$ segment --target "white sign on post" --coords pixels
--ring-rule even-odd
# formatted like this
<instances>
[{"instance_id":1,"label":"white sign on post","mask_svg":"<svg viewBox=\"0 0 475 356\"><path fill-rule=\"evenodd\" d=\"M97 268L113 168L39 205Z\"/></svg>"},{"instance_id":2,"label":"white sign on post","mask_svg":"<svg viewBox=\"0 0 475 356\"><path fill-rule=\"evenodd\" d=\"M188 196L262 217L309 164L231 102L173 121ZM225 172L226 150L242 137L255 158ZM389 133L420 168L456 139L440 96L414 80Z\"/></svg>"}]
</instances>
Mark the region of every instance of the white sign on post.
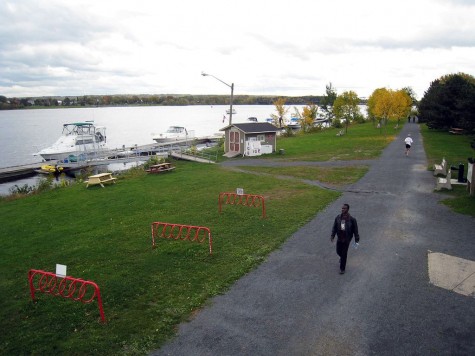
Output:
<instances>
[{"instance_id":1,"label":"white sign on post","mask_svg":"<svg viewBox=\"0 0 475 356\"><path fill-rule=\"evenodd\" d=\"M236 190L236 194L239 195L243 195L244 193L244 192L243 188L237 188Z\"/></svg>"},{"instance_id":2,"label":"white sign on post","mask_svg":"<svg viewBox=\"0 0 475 356\"><path fill-rule=\"evenodd\" d=\"M66 277L67 273L66 274L67 267L66 265L58 264L56 264L56 276L59 277L63 278Z\"/></svg>"}]
</instances>

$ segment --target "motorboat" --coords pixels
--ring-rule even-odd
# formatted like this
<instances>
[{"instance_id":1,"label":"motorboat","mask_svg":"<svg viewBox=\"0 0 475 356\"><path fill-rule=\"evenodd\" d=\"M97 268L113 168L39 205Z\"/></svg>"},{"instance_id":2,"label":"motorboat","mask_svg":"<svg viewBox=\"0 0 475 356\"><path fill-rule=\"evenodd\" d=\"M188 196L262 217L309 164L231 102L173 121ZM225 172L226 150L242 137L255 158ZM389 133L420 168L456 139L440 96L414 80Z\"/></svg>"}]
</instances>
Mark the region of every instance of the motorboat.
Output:
<instances>
[{"instance_id":1,"label":"motorboat","mask_svg":"<svg viewBox=\"0 0 475 356\"><path fill-rule=\"evenodd\" d=\"M151 138L158 143L165 143L169 142L185 140L194 138L194 131L188 131L185 127L179 126L170 126L166 132L157 134Z\"/></svg>"},{"instance_id":2,"label":"motorboat","mask_svg":"<svg viewBox=\"0 0 475 356\"><path fill-rule=\"evenodd\" d=\"M230 109L226 109L226 114L228 114L228 116L231 112L231 110ZM232 114L235 115L237 113L235 109L233 107L232 112Z\"/></svg>"},{"instance_id":3,"label":"motorboat","mask_svg":"<svg viewBox=\"0 0 475 356\"><path fill-rule=\"evenodd\" d=\"M297 129L301 127L300 119L298 117L292 116L290 120L287 124L287 127L294 129Z\"/></svg>"},{"instance_id":4,"label":"motorboat","mask_svg":"<svg viewBox=\"0 0 475 356\"><path fill-rule=\"evenodd\" d=\"M65 163L82 161L96 157L107 151L106 142L106 128L102 126L96 126L91 122L76 122L63 125L62 135L54 144L49 147L45 148L34 154L41 156L45 161L56 160Z\"/></svg>"},{"instance_id":5,"label":"motorboat","mask_svg":"<svg viewBox=\"0 0 475 356\"><path fill-rule=\"evenodd\" d=\"M257 123L258 121L259 120L255 117L250 117L246 120L250 123Z\"/></svg>"},{"instance_id":6,"label":"motorboat","mask_svg":"<svg viewBox=\"0 0 475 356\"><path fill-rule=\"evenodd\" d=\"M314 120L313 123L314 126L329 126L328 119L326 118L318 118Z\"/></svg>"}]
</instances>

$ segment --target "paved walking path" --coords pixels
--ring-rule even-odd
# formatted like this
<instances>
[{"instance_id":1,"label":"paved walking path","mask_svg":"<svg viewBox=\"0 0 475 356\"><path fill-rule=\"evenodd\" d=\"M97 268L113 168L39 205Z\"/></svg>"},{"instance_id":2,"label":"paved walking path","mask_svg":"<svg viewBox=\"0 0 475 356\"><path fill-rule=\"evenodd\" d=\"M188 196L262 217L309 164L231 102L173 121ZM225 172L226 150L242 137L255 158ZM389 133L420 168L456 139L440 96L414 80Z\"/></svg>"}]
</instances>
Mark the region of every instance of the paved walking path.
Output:
<instances>
[{"instance_id":1,"label":"paved walking path","mask_svg":"<svg viewBox=\"0 0 475 356\"><path fill-rule=\"evenodd\" d=\"M442 263L475 260L475 219L452 212L438 201L444 196L433 192L436 180L428 169L418 124L406 124L396 140L387 147L380 158L372 162L369 172L358 182L349 187L340 198L293 235L281 248L270 255L266 262L242 278L225 294L212 299L210 305L201 310L193 320L180 326L178 336L152 355L424 355L475 355L475 296L472 292L461 294L454 287L440 286L429 279L429 260L439 265L431 269L431 275L445 272ZM359 249L350 251L345 275L340 275L335 245L330 242L330 232L333 219L340 212L342 203L350 203L350 213L358 219L361 239ZM410 131L415 142L409 158L404 155L404 138ZM462 282L470 284L475 275L465 271ZM461 277L453 271L452 278Z\"/></svg>"}]
</instances>

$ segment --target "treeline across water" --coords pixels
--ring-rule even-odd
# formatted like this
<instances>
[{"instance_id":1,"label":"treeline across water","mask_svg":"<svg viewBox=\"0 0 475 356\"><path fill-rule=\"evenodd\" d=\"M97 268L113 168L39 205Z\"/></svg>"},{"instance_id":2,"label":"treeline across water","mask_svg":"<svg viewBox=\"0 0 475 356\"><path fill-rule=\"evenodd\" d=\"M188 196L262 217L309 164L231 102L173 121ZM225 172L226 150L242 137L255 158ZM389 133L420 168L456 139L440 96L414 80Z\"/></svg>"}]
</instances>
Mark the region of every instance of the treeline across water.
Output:
<instances>
[{"instance_id":1,"label":"treeline across water","mask_svg":"<svg viewBox=\"0 0 475 356\"><path fill-rule=\"evenodd\" d=\"M131 105L142 106L151 105L174 106L201 105L230 105L230 95L174 95L168 94L152 95L143 95L95 95L73 96L38 97L20 98L8 98L4 96L0 96L0 110L4 110L49 107L83 107L106 106L124 106ZM307 105L312 104L319 105L324 96L299 96L295 97L281 96L265 96L243 95L236 95L233 99L233 105L273 105L278 98L284 98L287 105Z\"/></svg>"}]
</instances>

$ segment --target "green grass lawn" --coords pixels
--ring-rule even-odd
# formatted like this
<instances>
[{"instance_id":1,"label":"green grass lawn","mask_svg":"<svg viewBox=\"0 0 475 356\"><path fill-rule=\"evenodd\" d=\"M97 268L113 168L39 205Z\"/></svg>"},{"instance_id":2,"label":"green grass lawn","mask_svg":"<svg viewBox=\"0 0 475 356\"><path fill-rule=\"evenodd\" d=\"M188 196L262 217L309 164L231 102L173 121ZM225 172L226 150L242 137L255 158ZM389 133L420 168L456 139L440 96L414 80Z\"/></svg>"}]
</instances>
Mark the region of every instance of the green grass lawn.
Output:
<instances>
[{"instance_id":1,"label":"green grass lawn","mask_svg":"<svg viewBox=\"0 0 475 356\"><path fill-rule=\"evenodd\" d=\"M0 329L0 354L10 355L29 354L107 355L128 354L144 354L159 347L174 334L177 325L202 307L210 297L224 292L239 278L265 260L269 253L277 248L296 231L337 198L340 193L305 184L300 179L318 180L337 185L353 183L363 175L367 168L356 164L346 172L338 168L292 167L262 170L265 175L234 171L215 165L176 161L176 170L165 174L148 175L140 171L132 171L120 177L116 185L86 187L82 183L16 199L0 199L1 230L0 278ZM351 126L348 134L336 138L334 129L309 135L281 139L278 146L285 149L285 155L271 157L286 160L359 160L377 157L394 136L383 135L369 124ZM67 265L67 275L96 282L100 286L107 324L101 324L96 302L86 304L38 293L36 303L31 302L27 274L31 268L54 272L57 263ZM207 244L160 239L156 249L152 249L151 224L155 221L210 227L214 252L210 256ZM224 205L221 214L217 213L219 192L235 192L237 188L243 188L245 193L262 195L265 199L267 219L261 219L262 208ZM295 180L279 179L282 174L295 177Z\"/></svg>"},{"instance_id":2,"label":"green grass lawn","mask_svg":"<svg viewBox=\"0 0 475 356\"><path fill-rule=\"evenodd\" d=\"M267 174L275 176L288 176L304 180L318 181L328 185L328 186L339 187L350 184L357 181L365 175L368 170L368 166L354 164L356 166L334 167L320 167L302 166L280 167L253 167L249 166L241 167L240 168L247 171Z\"/></svg>"},{"instance_id":3,"label":"green grass lawn","mask_svg":"<svg viewBox=\"0 0 475 356\"><path fill-rule=\"evenodd\" d=\"M449 166L454 166L458 168L461 162L464 166L464 176L466 179L468 164L468 158L471 157L475 158L475 153L470 144L475 138L473 135L453 135L444 130L434 130L428 129L426 125L421 125L421 130L424 141L424 147L429 163L428 169L432 170L435 163L439 164L445 156ZM461 186L453 185L453 191L442 190L439 194L448 195L450 198L443 200L442 203L450 207L456 212L468 215L475 216L475 197L468 195L466 186ZM457 170L452 173L452 178L457 178Z\"/></svg>"},{"instance_id":4,"label":"green grass lawn","mask_svg":"<svg viewBox=\"0 0 475 356\"><path fill-rule=\"evenodd\" d=\"M355 160L372 159L378 157L380 153L388 144L394 140L394 133L386 135L382 134L379 130L375 129L370 122L365 124L351 126L346 134L342 136L336 136L336 133L340 130L330 129L319 132L307 134L298 134L292 137L286 137L279 140L278 145L278 149L284 149L285 153L281 158L286 160L311 161L350 160Z\"/></svg>"},{"instance_id":5,"label":"green grass lawn","mask_svg":"<svg viewBox=\"0 0 475 356\"><path fill-rule=\"evenodd\" d=\"M428 129L426 125L421 125L421 130L424 141L424 147L428 159L429 169L432 169L435 163L440 164L444 156L447 161L449 166L454 166L458 167L459 163L464 164L467 168L467 157L475 157L475 151L470 147L470 143L475 139L474 135L453 135L444 130L434 130Z\"/></svg>"},{"instance_id":6,"label":"green grass lawn","mask_svg":"<svg viewBox=\"0 0 475 356\"><path fill-rule=\"evenodd\" d=\"M138 174L118 180L117 184L85 188L83 183L11 201L1 201L0 206L2 220L0 269L3 277L0 281L2 341L0 347L1 354L142 354L157 347L174 333L174 327L202 305L209 297L223 292L237 279L260 263L296 230L336 198L339 194L296 182L284 181L268 176L257 179L253 175L228 171L218 166L176 161L177 168L174 172L158 175ZM100 324L97 303L87 305L39 293L35 304L29 297L27 273L30 268L54 272L57 263L68 265L67 275L96 282L101 289L107 325ZM155 221L210 227L213 240L213 255L209 255L208 245L181 241L159 240L157 249L152 249L151 224ZM262 208L225 205L218 214L218 197L220 192L235 192L237 187L245 189L245 193L264 195L267 219L261 219Z\"/></svg>"}]
</instances>

